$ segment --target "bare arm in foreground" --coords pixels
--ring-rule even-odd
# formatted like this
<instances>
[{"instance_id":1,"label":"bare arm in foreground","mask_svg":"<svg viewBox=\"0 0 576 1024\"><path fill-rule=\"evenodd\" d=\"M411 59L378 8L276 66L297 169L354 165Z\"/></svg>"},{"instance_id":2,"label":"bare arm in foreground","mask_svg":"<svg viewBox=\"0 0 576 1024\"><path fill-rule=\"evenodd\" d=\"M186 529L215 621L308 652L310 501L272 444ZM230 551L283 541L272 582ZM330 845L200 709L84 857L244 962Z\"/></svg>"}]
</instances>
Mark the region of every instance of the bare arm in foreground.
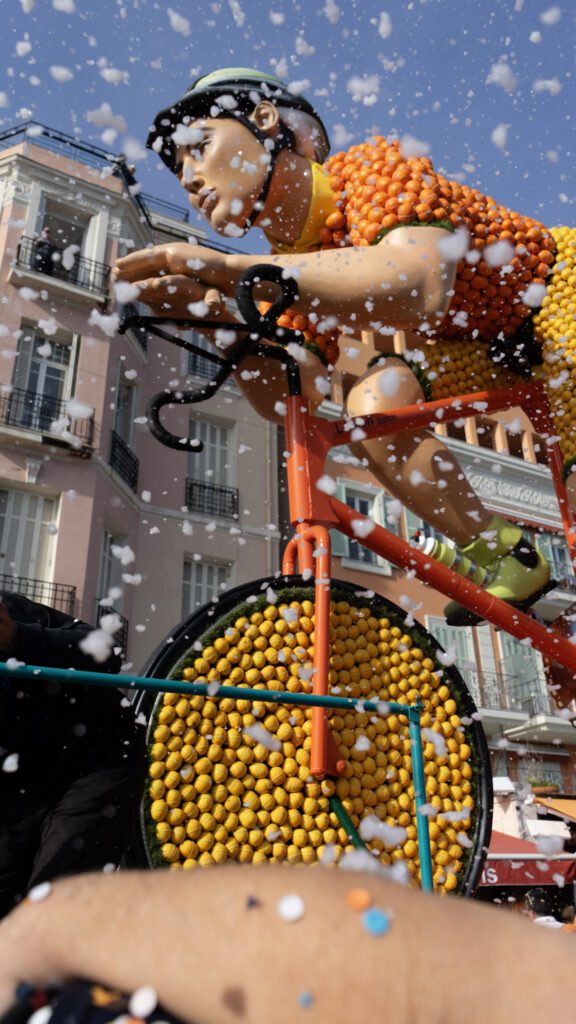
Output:
<instances>
[{"instance_id":1,"label":"bare arm in foreground","mask_svg":"<svg viewBox=\"0 0 576 1024\"><path fill-rule=\"evenodd\" d=\"M199 871L192 875L166 872L90 875L57 883L45 901L24 903L0 925L0 1013L11 1003L15 984L23 979L41 984L50 978L86 977L129 993L143 985L153 986L163 1006L190 1024L228 1024L240 1018L248 1024L270 1020L278 1024L292 1024L302 1013L310 1023L384 1020L387 1008L396 1024L469 1024L506 1024L518 1018L525 1024L542 1024L564 1014L574 993L573 937L538 929L515 916L455 899L442 899L407 890L372 875L332 870L241 866ZM364 926L362 913L347 906L350 889L368 890L374 905L391 919L388 933L377 937ZM304 916L290 923L279 912L279 901L289 893L302 897Z\"/></svg>"}]
</instances>

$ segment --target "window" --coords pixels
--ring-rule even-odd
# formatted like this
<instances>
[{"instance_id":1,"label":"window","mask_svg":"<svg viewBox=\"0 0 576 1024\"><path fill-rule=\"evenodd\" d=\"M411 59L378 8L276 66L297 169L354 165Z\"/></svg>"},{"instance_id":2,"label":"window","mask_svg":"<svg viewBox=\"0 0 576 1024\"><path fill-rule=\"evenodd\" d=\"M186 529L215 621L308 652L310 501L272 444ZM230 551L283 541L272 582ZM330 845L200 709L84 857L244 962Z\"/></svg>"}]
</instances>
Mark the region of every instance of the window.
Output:
<instances>
[{"instance_id":1,"label":"window","mask_svg":"<svg viewBox=\"0 0 576 1024\"><path fill-rule=\"evenodd\" d=\"M534 534L534 541L550 564L554 578L559 579L574 577L574 569L571 563L570 554L564 536L559 534L554 534L542 531Z\"/></svg>"},{"instance_id":2,"label":"window","mask_svg":"<svg viewBox=\"0 0 576 1024\"><path fill-rule=\"evenodd\" d=\"M433 537L452 547L452 542L447 539L432 526L420 518L407 508L403 509L404 519L404 527L406 540L410 540L418 532L427 538Z\"/></svg>"},{"instance_id":3,"label":"window","mask_svg":"<svg viewBox=\"0 0 576 1024\"><path fill-rule=\"evenodd\" d=\"M218 368L218 364L193 352L187 352L187 373L192 376L204 379L212 379ZM190 331L185 339L195 344L200 349L216 354L213 347L205 336L195 331Z\"/></svg>"},{"instance_id":4,"label":"window","mask_svg":"<svg viewBox=\"0 0 576 1024\"><path fill-rule=\"evenodd\" d=\"M371 551L358 541L350 539L348 539L348 558L353 561L364 563L373 564L377 564L377 555ZM346 491L346 504L360 514L371 518L373 501L367 497Z\"/></svg>"},{"instance_id":5,"label":"window","mask_svg":"<svg viewBox=\"0 0 576 1024\"><path fill-rule=\"evenodd\" d=\"M361 515L365 515L394 534L398 534L397 522L386 514L386 505L391 500L383 490L377 490L344 480L340 480L337 486L336 497L348 505ZM364 546L361 539L347 538L336 529L330 531L331 535L332 555L354 563L358 567L363 566L372 567L378 572L389 575L391 571L390 563Z\"/></svg>"},{"instance_id":6,"label":"window","mask_svg":"<svg viewBox=\"0 0 576 1024\"><path fill-rule=\"evenodd\" d=\"M198 439L203 442L204 447L202 451L197 453L190 452L188 462L188 475L195 480L204 481L221 486L227 486L230 481L230 465L229 461L231 434L231 429L227 426L205 420L191 419L190 424L190 436Z\"/></svg>"},{"instance_id":7,"label":"window","mask_svg":"<svg viewBox=\"0 0 576 1024\"><path fill-rule=\"evenodd\" d=\"M19 341L18 357L14 369L13 386L8 417L8 423L29 429L48 432L53 421L59 418L63 411L62 403L69 393L69 378L71 359L71 345L50 340L28 328L24 328Z\"/></svg>"},{"instance_id":8,"label":"window","mask_svg":"<svg viewBox=\"0 0 576 1024\"><path fill-rule=\"evenodd\" d=\"M502 632L498 636L501 652L500 670L507 678L506 684L509 708L519 711L523 711L529 715L549 713L551 704L547 689L542 656L529 646Z\"/></svg>"},{"instance_id":9,"label":"window","mask_svg":"<svg viewBox=\"0 0 576 1024\"><path fill-rule=\"evenodd\" d=\"M0 573L6 576L50 580L52 575L55 539L47 528L56 521L57 505L56 500L17 490L0 490Z\"/></svg>"},{"instance_id":10,"label":"window","mask_svg":"<svg viewBox=\"0 0 576 1024\"><path fill-rule=\"evenodd\" d=\"M125 546L127 537L114 535L105 529L104 533L100 559L98 591L97 597L98 601L108 597L111 590L115 588L123 589L122 578L123 567L119 559L112 554L112 546ZM122 597L112 603L116 610L122 609Z\"/></svg>"},{"instance_id":11,"label":"window","mask_svg":"<svg viewBox=\"0 0 576 1024\"><path fill-rule=\"evenodd\" d=\"M123 381L119 381L117 388L114 424L114 431L117 435L128 447L132 448L134 433L134 419L137 414L137 389Z\"/></svg>"},{"instance_id":12,"label":"window","mask_svg":"<svg viewBox=\"0 0 576 1024\"><path fill-rule=\"evenodd\" d=\"M432 636L445 651L452 649L455 655L455 666L462 676L475 702L481 705L481 699L478 676L476 669L477 660L474 646L473 631L471 627L451 627L447 625L444 618L433 616L426 616L426 625Z\"/></svg>"},{"instance_id":13,"label":"window","mask_svg":"<svg viewBox=\"0 0 576 1024\"><path fill-rule=\"evenodd\" d=\"M213 599L218 597L228 584L230 573L230 566L226 564L192 559L184 561L183 574L182 605L182 617L188 616L194 611Z\"/></svg>"}]
</instances>

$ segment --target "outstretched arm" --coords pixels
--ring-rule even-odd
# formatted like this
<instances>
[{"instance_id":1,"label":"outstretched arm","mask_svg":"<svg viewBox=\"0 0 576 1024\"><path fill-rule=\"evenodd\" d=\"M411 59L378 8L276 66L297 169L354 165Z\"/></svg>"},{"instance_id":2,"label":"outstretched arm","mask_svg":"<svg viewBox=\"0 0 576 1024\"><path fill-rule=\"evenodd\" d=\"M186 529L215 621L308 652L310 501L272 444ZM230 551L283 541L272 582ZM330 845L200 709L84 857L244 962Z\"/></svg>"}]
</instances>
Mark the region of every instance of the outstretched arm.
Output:
<instances>
[{"instance_id":1,"label":"outstretched arm","mask_svg":"<svg viewBox=\"0 0 576 1024\"><path fill-rule=\"evenodd\" d=\"M505 912L482 908L470 902L423 895L374 876L339 870L243 865L186 873L163 872L84 876L59 882L45 901L25 903L0 925L0 1013L10 1004L15 983L25 980L40 984L55 976L89 978L128 993L144 985L154 987L161 1005L190 1024L256 1024L269 1019L278 1024L293 1024L302 1013L311 1024L392 1019L400 1024L478 1024L507 1024L514 1019L533 1024L565 1015L574 995L572 938L548 932ZM388 919L388 932L378 935L351 902L351 890L357 891Z\"/></svg>"},{"instance_id":2,"label":"outstretched arm","mask_svg":"<svg viewBox=\"0 0 576 1024\"><path fill-rule=\"evenodd\" d=\"M135 283L141 288L139 299L167 315L186 315L187 306L213 297L214 290L233 298L239 277L254 264L268 262L280 267L298 282L299 306L306 311L314 311L318 317L336 316L341 324L348 324L359 330L369 329L375 321L402 329L418 328L424 319L430 323L442 318L449 304L456 270L455 262L441 256L437 243L446 238L446 232L438 227L399 228L389 234L377 246L336 249L301 255L263 256L225 254L206 248L177 243L140 251L118 260L115 273L117 280ZM271 299L275 290L263 285L259 298Z\"/></svg>"}]
</instances>

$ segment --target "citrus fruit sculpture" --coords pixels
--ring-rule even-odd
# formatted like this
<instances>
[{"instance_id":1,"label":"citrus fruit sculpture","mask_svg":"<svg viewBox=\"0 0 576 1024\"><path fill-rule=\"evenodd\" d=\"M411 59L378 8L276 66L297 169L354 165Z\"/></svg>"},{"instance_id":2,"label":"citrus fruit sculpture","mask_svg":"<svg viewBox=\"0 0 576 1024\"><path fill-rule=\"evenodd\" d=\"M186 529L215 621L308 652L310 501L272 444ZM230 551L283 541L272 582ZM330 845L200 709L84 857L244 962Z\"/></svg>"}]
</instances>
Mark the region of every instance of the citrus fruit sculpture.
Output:
<instances>
[{"instance_id":1,"label":"citrus fruit sculpture","mask_svg":"<svg viewBox=\"0 0 576 1024\"><path fill-rule=\"evenodd\" d=\"M473 704L458 674L437 658L450 662L420 625L407 626L402 611L379 599L356 596L350 585L338 584L332 590L329 691L354 699L354 707L329 714L330 727L344 763L341 777L317 779L310 774L312 708L266 700L266 692L312 693L315 632L313 587L283 586L240 604L211 623L178 660L170 674L173 679L207 683L212 696L186 696L168 691L157 698L149 725L149 783L142 813L148 857L152 865L188 869L224 861L306 863L337 862L364 832L369 850L385 866L403 861L410 879L418 882L419 862L408 719L380 704L378 712L364 710L362 701L423 703L421 722L434 883L439 891L462 891L470 882L471 855L483 835L491 801L478 782L487 758ZM262 690L262 700L218 698L218 690L223 684ZM346 829L335 805L340 805L352 827Z\"/></svg>"}]
</instances>

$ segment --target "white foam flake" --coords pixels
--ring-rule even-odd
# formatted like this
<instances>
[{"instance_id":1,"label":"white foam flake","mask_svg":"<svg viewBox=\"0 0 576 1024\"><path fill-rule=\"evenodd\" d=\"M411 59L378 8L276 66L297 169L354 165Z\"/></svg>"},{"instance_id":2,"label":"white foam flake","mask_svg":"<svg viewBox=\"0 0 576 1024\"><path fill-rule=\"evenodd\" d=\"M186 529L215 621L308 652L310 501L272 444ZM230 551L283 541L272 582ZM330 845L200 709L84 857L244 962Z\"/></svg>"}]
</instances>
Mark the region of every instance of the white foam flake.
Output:
<instances>
[{"instance_id":1,"label":"white foam flake","mask_svg":"<svg viewBox=\"0 0 576 1024\"><path fill-rule=\"evenodd\" d=\"M380 86L380 77L376 74L361 76L356 75L351 77L347 83L347 90L351 95L353 102L360 103L369 106L373 105L378 98Z\"/></svg>"},{"instance_id":2,"label":"white foam flake","mask_svg":"<svg viewBox=\"0 0 576 1024\"><path fill-rule=\"evenodd\" d=\"M100 76L109 84L116 85L129 83L129 72L112 67L105 67L100 69Z\"/></svg>"},{"instance_id":3,"label":"white foam flake","mask_svg":"<svg viewBox=\"0 0 576 1024\"><path fill-rule=\"evenodd\" d=\"M12 753L7 756L4 760L2 764L2 771L9 773L13 773L18 771L19 765L19 753Z\"/></svg>"},{"instance_id":4,"label":"white foam flake","mask_svg":"<svg viewBox=\"0 0 576 1024\"><path fill-rule=\"evenodd\" d=\"M89 324L98 328L108 337L113 337L117 334L119 326L119 315L116 313L107 315L102 313L97 309L93 308L90 313Z\"/></svg>"},{"instance_id":5,"label":"white foam flake","mask_svg":"<svg viewBox=\"0 0 576 1024\"><path fill-rule=\"evenodd\" d=\"M388 848L396 848L407 840L407 832L405 828L398 826L390 826L381 821L376 815L372 814L363 819L360 823L359 830L361 837L365 842L369 842L373 840L379 840Z\"/></svg>"},{"instance_id":6,"label":"white foam flake","mask_svg":"<svg viewBox=\"0 0 576 1024\"><path fill-rule=\"evenodd\" d=\"M109 103L103 102L100 107L87 112L85 116L86 120L91 123L100 128L109 128L119 133L126 133L127 129L127 124L125 119L120 115L115 115Z\"/></svg>"},{"instance_id":7,"label":"white foam flake","mask_svg":"<svg viewBox=\"0 0 576 1024\"><path fill-rule=\"evenodd\" d=\"M279 739L272 734L263 726L258 723L254 723L243 728L243 732L245 733L257 743L262 744L268 750L278 752L282 749L282 745Z\"/></svg>"},{"instance_id":8,"label":"white foam flake","mask_svg":"<svg viewBox=\"0 0 576 1024\"><path fill-rule=\"evenodd\" d=\"M375 529L375 525L371 520L357 519L351 520L351 525L354 535L361 539L366 537Z\"/></svg>"},{"instance_id":9,"label":"white foam flake","mask_svg":"<svg viewBox=\"0 0 576 1024\"><path fill-rule=\"evenodd\" d=\"M377 383L378 389L385 397L394 397L398 392L402 385L402 381L403 377L402 372L398 367L385 365L378 375Z\"/></svg>"},{"instance_id":10,"label":"white foam flake","mask_svg":"<svg viewBox=\"0 0 576 1024\"><path fill-rule=\"evenodd\" d=\"M113 545L111 547L111 552L114 558L118 559L124 566L128 565L135 561L135 553L129 545Z\"/></svg>"},{"instance_id":11,"label":"white foam flake","mask_svg":"<svg viewBox=\"0 0 576 1024\"><path fill-rule=\"evenodd\" d=\"M140 289L137 285L127 282L118 281L114 283L114 293L117 303L124 304L135 301L138 297L140 293Z\"/></svg>"},{"instance_id":12,"label":"white foam flake","mask_svg":"<svg viewBox=\"0 0 576 1024\"><path fill-rule=\"evenodd\" d=\"M150 986L142 986L131 995L128 1006L129 1011L132 1016L143 1020L153 1013L157 1006L158 1002L158 997L154 988Z\"/></svg>"},{"instance_id":13,"label":"white foam flake","mask_svg":"<svg viewBox=\"0 0 576 1024\"><path fill-rule=\"evenodd\" d=\"M317 479L316 488L320 491L329 495L333 495L337 489L337 483L330 475L326 474Z\"/></svg>"},{"instance_id":14,"label":"white foam flake","mask_svg":"<svg viewBox=\"0 0 576 1024\"><path fill-rule=\"evenodd\" d=\"M442 236L437 242L437 247L440 254L444 259L457 262L465 256L469 248L469 234L466 228L459 228L454 232L443 232Z\"/></svg>"},{"instance_id":15,"label":"white foam flake","mask_svg":"<svg viewBox=\"0 0 576 1024\"><path fill-rule=\"evenodd\" d=\"M456 648L454 645L450 645L445 652L438 650L436 652L436 657L440 664L446 667L448 667L455 664L457 656Z\"/></svg>"},{"instance_id":16,"label":"white foam flake","mask_svg":"<svg viewBox=\"0 0 576 1024\"><path fill-rule=\"evenodd\" d=\"M562 9L557 5L553 5L553 6L540 14L540 19L541 23L549 27L558 23L562 16Z\"/></svg>"},{"instance_id":17,"label":"white foam flake","mask_svg":"<svg viewBox=\"0 0 576 1024\"><path fill-rule=\"evenodd\" d=\"M507 142L508 132L511 126L510 124L500 124L491 132L491 141L497 148L504 149L506 148Z\"/></svg>"},{"instance_id":18,"label":"white foam flake","mask_svg":"<svg viewBox=\"0 0 576 1024\"><path fill-rule=\"evenodd\" d=\"M505 240L501 240L487 246L483 252L483 258L491 267L505 266L509 264L515 255L515 249L509 241Z\"/></svg>"},{"instance_id":19,"label":"white foam flake","mask_svg":"<svg viewBox=\"0 0 576 1024\"><path fill-rule=\"evenodd\" d=\"M524 305L531 308L537 308L541 306L547 291L546 286L542 284L532 283L528 287L520 296Z\"/></svg>"},{"instance_id":20,"label":"white foam flake","mask_svg":"<svg viewBox=\"0 0 576 1024\"><path fill-rule=\"evenodd\" d=\"M50 882L46 881L35 886L27 893L27 899L31 902L40 902L46 899L52 891L52 886Z\"/></svg>"},{"instance_id":21,"label":"white foam flake","mask_svg":"<svg viewBox=\"0 0 576 1024\"><path fill-rule=\"evenodd\" d=\"M430 150L429 144L409 134L404 134L400 141L400 145L402 156L407 159L413 157L419 157L426 156Z\"/></svg>"},{"instance_id":22,"label":"white foam flake","mask_svg":"<svg viewBox=\"0 0 576 1024\"><path fill-rule=\"evenodd\" d=\"M67 414L73 419L77 419L86 420L91 418L94 414L94 408L74 397L68 400L66 406Z\"/></svg>"},{"instance_id":23,"label":"white foam flake","mask_svg":"<svg viewBox=\"0 0 576 1024\"><path fill-rule=\"evenodd\" d=\"M298 894L292 893L288 893L281 897L277 904L277 913L283 920L289 923L294 923L300 920L305 915L305 904L302 898Z\"/></svg>"},{"instance_id":24,"label":"white foam flake","mask_svg":"<svg viewBox=\"0 0 576 1024\"><path fill-rule=\"evenodd\" d=\"M563 852L565 842L564 838L558 835L541 835L536 837L536 845L538 852L542 854L546 857L553 857Z\"/></svg>"},{"instance_id":25,"label":"white foam flake","mask_svg":"<svg viewBox=\"0 0 576 1024\"><path fill-rule=\"evenodd\" d=\"M190 21L188 19L172 9L168 7L167 12L170 23L170 27L177 33L187 37L190 33Z\"/></svg>"},{"instance_id":26,"label":"white foam flake","mask_svg":"<svg viewBox=\"0 0 576 1024\"><path fill-rule=\"evenodd\" d=\"M447 749L446 742L443 735L430 728L423 728L422 733L427 740L433 744L436 757L443 757L447 755Z\"/></svg>"},{"instance_id":27,"label":"white foam flake","mask_svg":"<svg viewBox=\"0 0 576 1024\"><path fill-rule=\"evenodd\" d=\"M66 83L70 81L74 78L74 74L71 69L60 65L52 65L49 69L50 74L54 80L60 83Z\"/></svg>"},{"instance_id":28,"label":"white foam flake","mask_svg":"<svg viewBox=\"0 0 576 1024\"><path fill-rule=\"evenodd\" d=\"M506 62L502 61L493 64L486 79L486 84L494 84L504 89L507 93L511 93L515 92L518 86L518 78L510 66Z\"/></svg>"},{"instance_id":29,"label":"white foam flake","mask_svg":"<svg viewBox=\"0 0 576 1024\"><path fill-rule=\"evenodd\" d=\"M562 91L562 85L557 77L549 79L538 79L533 82L532 88L533 92L538 93L546 92L551 96L556 96Z\"/></svg>"},{"instance_id":30,"label":"white foam flake","mask_svg":"<svg viewBox=\"0 0 576 1024\"><path fill-rule=\"evenodd\" d=\"M380 13L378 24L378 34L383 39L387 39L391 35L393 26L392 25L392 21L390 15L385 10Z\"/></svg>"}]
</instances>

